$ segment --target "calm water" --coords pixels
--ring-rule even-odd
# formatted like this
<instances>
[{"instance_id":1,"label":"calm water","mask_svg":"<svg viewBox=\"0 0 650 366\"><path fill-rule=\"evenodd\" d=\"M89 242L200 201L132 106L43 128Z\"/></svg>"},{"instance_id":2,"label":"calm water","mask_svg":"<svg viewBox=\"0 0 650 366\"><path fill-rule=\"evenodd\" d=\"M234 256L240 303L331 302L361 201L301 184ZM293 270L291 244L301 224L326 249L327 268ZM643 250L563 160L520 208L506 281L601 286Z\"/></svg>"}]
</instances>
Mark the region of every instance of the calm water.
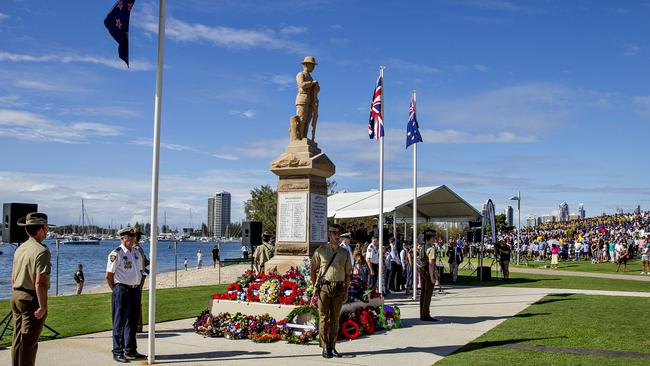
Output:
<instances>
[{"instance_id":1,"label":"calm water","mask_svg":"<svg viewBox=\"0 0 650 366\"><path fill-rule=\"evenodd\" d=\"M76 284L72 278L79 262L84 265L84 273L86 281L84 291L99 286L106 286L104 278L107 259L110 251L120 245L118 241L101 241L101 245L89 246L69 246L61 245L59 249L59 294L70 294L76 292ZM178 256L178 268L183 269L183 260L187 258L189 267L196 267L197 261L196 254L199 249L203 250L203 266L211 265L212 261L211 251L215 243L188 242L179 242L177 250ZM11 295L11 275L13 259L15 248L9 245L0 245L0 249L3 253L0 257L0 299L8 299ZM174 271L175 263L174 244L167 242L158 242L157 265L158 273ZM49 291L50 297L56 294L57 250L54 241L47 240L45 244L49 247L52 255L52 263L51 286ZM220 243L221 249L220 258L241 258L241 243ZM149 249L148 242L143 247L148 257Z\"/></svg>"}]
</instances>

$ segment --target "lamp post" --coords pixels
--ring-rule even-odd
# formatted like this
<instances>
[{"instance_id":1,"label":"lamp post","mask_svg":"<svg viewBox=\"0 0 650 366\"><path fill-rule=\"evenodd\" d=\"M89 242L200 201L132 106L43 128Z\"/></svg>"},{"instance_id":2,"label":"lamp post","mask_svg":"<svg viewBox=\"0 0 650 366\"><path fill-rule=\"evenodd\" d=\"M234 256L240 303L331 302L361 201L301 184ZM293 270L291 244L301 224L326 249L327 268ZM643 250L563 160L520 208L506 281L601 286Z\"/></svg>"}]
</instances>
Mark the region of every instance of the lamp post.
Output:
<instances>
[{"instance_id":1,"label":"lamp post","mask_svg":"<svg viewBox=\"0 0 650 366\"><path fill-rule=\"evenodd\" d=\"M520 191L518 191L518 195L516 196L511 197L510 200L516 200L517 202L518 216L518 221L517 242L517 251L516 260L518 266L519 264L520 252L521 238L520 240L521 220L521 211L520 207L521 199L521 195Z\"/></svg>"}]
</instances>

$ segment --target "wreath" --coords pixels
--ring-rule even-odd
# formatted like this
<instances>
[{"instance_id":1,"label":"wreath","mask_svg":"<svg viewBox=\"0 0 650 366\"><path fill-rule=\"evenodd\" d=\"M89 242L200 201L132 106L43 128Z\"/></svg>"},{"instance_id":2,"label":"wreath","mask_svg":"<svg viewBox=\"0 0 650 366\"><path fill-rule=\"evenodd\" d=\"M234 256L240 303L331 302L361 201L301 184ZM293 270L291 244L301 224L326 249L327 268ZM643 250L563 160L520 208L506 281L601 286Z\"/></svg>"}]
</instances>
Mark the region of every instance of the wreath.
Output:
<instances>
[{"instance_id":1,"label":"wreath","mask_svg":"<svg viewBox=\"0 0 650 366\"><path fill-rule=\"evenodd\" d=\"M235 282L231 283L227 289L225 294L225 298L229 300L233 300L237 298L238 294L242 291L242 288L238 283Z\"/></svg>"},{"instance_id":2,"label":"wreath","mask_svg":"<svg viewBox=\"0 0 650 366\"><path fill-rule=\"evenodd\" d=\"M371 315L364 309L362 309L359 313L359 314L358 318L361 326L362 327L364 332L369 335L373 335L375 332L375 321Z\"/></svg>"},{"instance_id":3,"label":"wreath","mask_svg":"<svg viewBox=\"0 0 650 366\"><path fill-rule=\"evenodd\" d=\"M400 326L400 309L396 306L393 307L388 305L380 306L379 317L380 323L384 329L389 331Z\"/></svg>"},{"instance_id":4,"label":"wreath","mask_svg":"<svg viewBox=\"0 0 650 366\"><path fill-rule=\"evenodd\" d=\"M360 328L358 324L351 319L348 319L341 324L341 333L344 338L351 340L357 339L359 337L360 333Z\"/></svg>"},{"instance_id":5,"label":"wreath","mask_svg":"<svg viewBox=\"0 0 650 366\"><path fill-rule=\"evenodd\" d=\"M270 333L262 333L258 334L253 333L249 334L249 339L256 343L270 343L278 341L281 339L281 336L276 334Z\"/></svg>"},{"instance_id":6,"label":"wreath","mask_svg":"<svg viewBox=\"0 0 650 366\"><path fill-rule=\"evenodd\" d=\"M298 296L301 291L300 291L299 287L296 283L291 281L286 280L282 282L279 288L279 302L286 305L290 305L295 303Z\"/></svg>"},{"instance_id":7,"label":"wreath","mask_svg":"<svg viewBox=\"0 0 650 366\"><path fill-rule=\"evenodd\" d=\"M283 326L286 323L294 323L297 317L303 314L307 314L307 313L311 314L313 320L317 325L319 318L319 313L317 308L312 306L301 306L292 310L283 321L277 322L279 327L281 322Z\"/></svg>"},{"instance_id":8,"label":"wreath","mask_svg":"<svg viewBox=\"0 0 650 366\"><path fill-rule=\"evenodd\" d=\"M279 292L279 282L274 279L270 279L260 285L259 292L259 298L261 303L275 304L277 303Z\"/></svg>"},{"instance_id":9,"label":"wreath","mask_svg":"<svg viewBox=\"0 0 650 366\"><path fill-rule=\"evenodd\" d=\"M247 301L252 302L260 302L259 292L260 288L260 284L255 282L250 284L247 290L246 297Z\"/></svg>"},{"instance_id":10,"label":"wreath","mask_svg":"<svg viewBox=\"0 0 650 366\"><path fill-rule=\"evenodd\" d=\"M318 333L317 332L312 330L309 330L305 332L298 335L292 334L286 335L283 337L285 341L290 344L306 344L317 337Z\"/></svg>"}]
</instances>

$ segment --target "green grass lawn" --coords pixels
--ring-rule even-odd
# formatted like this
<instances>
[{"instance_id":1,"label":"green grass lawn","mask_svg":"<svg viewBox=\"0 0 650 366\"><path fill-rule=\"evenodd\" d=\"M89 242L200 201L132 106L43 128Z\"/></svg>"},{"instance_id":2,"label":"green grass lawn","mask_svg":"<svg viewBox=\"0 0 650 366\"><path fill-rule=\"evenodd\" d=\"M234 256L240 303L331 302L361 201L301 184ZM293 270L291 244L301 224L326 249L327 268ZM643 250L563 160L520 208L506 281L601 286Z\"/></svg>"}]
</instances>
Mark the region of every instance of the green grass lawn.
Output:
<instances>
[{"instance_id":1,"label":"green grass lawn","mask_svg":"<svg viewBox=\"0 0 650 366\"><path fill-rule=\"evenodd\" d=\"M579 261L575 262L571 261L560 261L557 268L561 270L584 272L586 272L617 274L640 275L642 268L642 264L640 260L635 259L628 261L627 272L623 272L624 266L622 265L619 272L616 272L616 263L604 263L592 264L591 261ZM550 261L529 261L527 267L525 266L525 262L520 260L520 265L516 266L513 259L511 262L511 266L524 268L533 268L546 269L545 266L550 266ZM549 267L548 271L552 271Z\"/></svg>"},{"instance_id":2,"label":"green grass lawn","mask_svg":"<svg viewBox=\"0 0 650 366\"><path fill-rule=\"evenodd\" d=\"M650 298L619 297L559 294L548 296L478 338L436 364L444 366L459 365L606 365L622 365L629 366L650 364L648 359L596 356L509 349L499 347L508 344L540 345L540 346L643 353L650 354L650 338L648 332L650 321L647 315L647 310L650 306Z\"/></svg>"},{"instance_id":3,"label":"green grass lawn","mask_svg":"<svg viewBox=\"0 0 650 366\"><path fill-rule=\"evenodd\" d=\"M466 270L460 270L457 284L471 286L496 286L519 287L579 289L592 290L629 291L650 292L650 282L631 280L568 276L562 276L554 274L550 270L548 274L537 274L519 273L511 272L509 281L501 281L479 282L475 274L471 276L472 271ZM451 279L448 273L443 274L443 285L451 284ZM493 276L497 273L493 271Z\"/></svg>"},{"instance_id":4,"label":"green grass lawn","mask_svg":"<svg viewBox=\"0 0 650 366\"><path fill-rule=\"evenodd\" d=\"M59 332L61 337L66 337L108 330L112 329L111 318L111 293L102 293L54 297L50 297L48 305L48 316L46 324ZM212 285L206 286L187 287L157 290L156 322L160 322L188 318L198 315L209 306L209 302L213 293L225 291L226 285ZM147 324L148 312L148 291L143 292L143 319ZM8 300L0 301L0 314L3 316L10 311L10 305ZM11 338L6 336L0 340L0 345L6 345L11 343ZM43 333L44 338L52 334L46 328Z\"/></svg>"}]
</instances>

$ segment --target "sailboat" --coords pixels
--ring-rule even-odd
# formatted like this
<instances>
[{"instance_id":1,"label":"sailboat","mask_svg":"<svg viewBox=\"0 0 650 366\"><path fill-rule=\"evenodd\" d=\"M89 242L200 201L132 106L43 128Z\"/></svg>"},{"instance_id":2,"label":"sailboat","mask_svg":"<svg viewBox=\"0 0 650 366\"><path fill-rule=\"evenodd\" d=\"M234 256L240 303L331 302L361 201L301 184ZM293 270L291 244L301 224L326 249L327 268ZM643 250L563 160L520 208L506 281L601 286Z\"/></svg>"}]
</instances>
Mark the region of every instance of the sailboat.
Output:
<instances>
[{"instance_id":1,"label":"sailboat","mask_svg":"<svg viewBox=\"0 0 650 366\"><path fill-rule=\"evenodd\" d=\"M63 241L62 244L67 245L99 245L101 240L101 239L94 236L89 235L85 235L86 228L85 224L85 220L86 212L84 204L84 200L82 198L81 203L82 220L81 235L74 235Z\"/></svg>"}]
</instances>

